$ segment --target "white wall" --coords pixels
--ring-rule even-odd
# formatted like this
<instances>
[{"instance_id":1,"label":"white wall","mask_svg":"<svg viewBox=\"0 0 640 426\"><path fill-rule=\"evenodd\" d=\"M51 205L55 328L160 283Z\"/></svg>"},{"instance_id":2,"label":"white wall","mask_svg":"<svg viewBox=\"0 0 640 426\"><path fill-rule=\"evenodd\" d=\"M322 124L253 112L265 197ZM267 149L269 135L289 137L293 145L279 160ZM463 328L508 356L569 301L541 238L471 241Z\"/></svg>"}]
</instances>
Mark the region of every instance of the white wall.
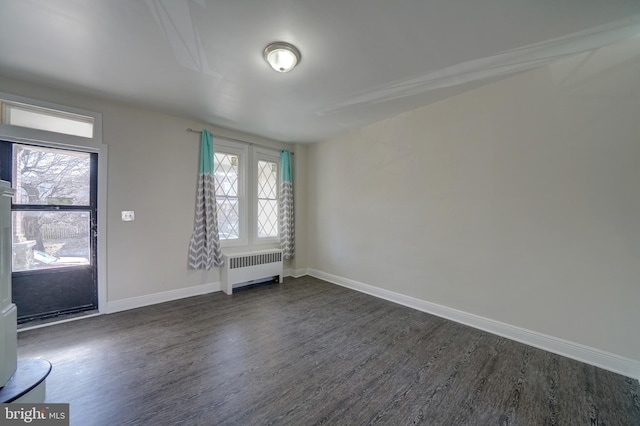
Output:
<instances>
[{"instance_id":1,"label":"white wall","mask_svg":"<svg viewBox=\"0 0 640 426\"><path fill-rule=\"evenodd\" d=\"M218 269L207 271L187 271L187 251L193 227L196 184L199 160L199 135L185 132L188 127L196 129L207 128L216 134L279 148L291 148L290 146L249 135L245 135L185 119L169 115L8 79L0 78L0 91L102 113L103 129L103 143L109 146L108 170L107 211L99 207L99 214L107 214L107 290L109 303L167 292L177 294L192 287L219 282ZM120 215L121 210L134 210L136 221L122 223Z\"/></svg>"},{"instance_id":2,"label":"white wall","mask_svg":"<svg viewBox=\"0 0 640 426\"><path fill-rule=\"evenodd\" d=\"M640 201L640 106L639 63L619 46L504 80L310 147L308 183L309 268L410 296L635 360L640 360Z\"/></svg>"}]
</instances>

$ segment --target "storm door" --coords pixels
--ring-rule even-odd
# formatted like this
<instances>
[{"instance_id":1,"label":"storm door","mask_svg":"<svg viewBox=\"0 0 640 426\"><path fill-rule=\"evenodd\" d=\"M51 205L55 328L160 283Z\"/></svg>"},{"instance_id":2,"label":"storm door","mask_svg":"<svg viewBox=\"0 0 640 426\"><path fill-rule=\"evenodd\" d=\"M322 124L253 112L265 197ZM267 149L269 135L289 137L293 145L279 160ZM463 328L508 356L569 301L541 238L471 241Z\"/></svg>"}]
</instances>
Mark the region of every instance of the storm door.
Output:
<instances>
[{"instance_id":1,"label":"storm door","mask_svg":"<svg viewBox=\"0 0 640 426\"><path fill-rule=\"evenodd\" d=\"M98 309L97 284L97 154L9 142L0 142L2 180L10 180L16 192L12 202L12 296L18 310L18 323Z\"/></svg>"}]
</instances>

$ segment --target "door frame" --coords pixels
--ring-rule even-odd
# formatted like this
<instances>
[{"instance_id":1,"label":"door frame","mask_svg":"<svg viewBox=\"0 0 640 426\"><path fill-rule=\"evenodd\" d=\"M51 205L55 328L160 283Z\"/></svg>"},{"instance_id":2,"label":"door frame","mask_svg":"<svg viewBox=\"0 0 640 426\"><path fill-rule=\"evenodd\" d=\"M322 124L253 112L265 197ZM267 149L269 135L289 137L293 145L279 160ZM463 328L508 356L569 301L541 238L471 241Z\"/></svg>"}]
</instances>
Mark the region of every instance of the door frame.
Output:
<instances>
[{"instance_id":1,"label":"door frame","mask_svg":"<svg viewBox=\"0 0 640 426\"><path fill-rule=\"evenodd\" d=\"M68 149L98 154L98 161L97 216L98 220L97 229L97 275L98 297L98 313L102 314L107 313L107 215L107 172L108 146L102 143L102 113L81 109L0 92L0 100L14 102L87 116L94 118L94 133L92 138L87 138L28 128L13 126L0 123L0 139L10 142L30 144L51 148Z\"/></svg>"}]
</instances>

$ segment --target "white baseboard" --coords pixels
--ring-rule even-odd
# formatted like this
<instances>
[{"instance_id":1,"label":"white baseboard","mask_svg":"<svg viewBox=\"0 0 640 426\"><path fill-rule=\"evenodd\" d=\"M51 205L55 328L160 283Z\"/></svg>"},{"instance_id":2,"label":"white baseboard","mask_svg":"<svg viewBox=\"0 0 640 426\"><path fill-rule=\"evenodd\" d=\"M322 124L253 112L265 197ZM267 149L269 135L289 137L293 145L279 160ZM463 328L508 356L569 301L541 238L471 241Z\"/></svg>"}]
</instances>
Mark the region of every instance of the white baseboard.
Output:
<instances>
[{"instance_id":1,"label":"white baseboard","mask_svg":"<svg viewBox=\"0 0 640 426\"><path fill-rule=\"evenodd\" d=\"M309 275L308 269L304 268L305 269L294 269L286 268L283 273L285 277L288 277L299 278L306 275Z\"/></svg>"},{"instance_id":2,"label":"white baseboard","mask_svg":"<svg viewBox=\"0 0 640 426\"><path fill-rule=\"evenodd\" d=\"M609 353L604 351L525 329L447 307L380 288L313 269L309 269L308 274L312 276L335 284L390 301L466 325L550 352L620 374L640 380L640 361L634 360Z\"/></svg>"},{"instance_id":3,"label":"white baseboard","mask_svg":"<svg viewBox=\"0 0 640 426\"><path fill-rule=\"evenodd\" d=\"M221 287L219 282L178 289L120 300L107 302L107 306L106 313L108 314L117 312L141 307L174 300L221 291Z\"/></svg>"}]
</instances>

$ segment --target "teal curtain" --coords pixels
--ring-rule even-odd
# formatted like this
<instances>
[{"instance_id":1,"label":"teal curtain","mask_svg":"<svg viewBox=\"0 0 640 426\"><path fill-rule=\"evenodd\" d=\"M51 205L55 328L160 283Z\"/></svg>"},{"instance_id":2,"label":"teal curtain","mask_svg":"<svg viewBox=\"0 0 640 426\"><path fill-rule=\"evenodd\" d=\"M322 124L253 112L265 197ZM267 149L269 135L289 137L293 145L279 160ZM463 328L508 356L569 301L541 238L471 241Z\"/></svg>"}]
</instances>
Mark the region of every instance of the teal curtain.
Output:
<instances>
[{"instance_id":1,"label":"teal curtain","mask_svg":"<svg viewBox=\"0 0 640 426\"><path fill-rule=\"evenodd\" d=\"M189 260L188 265L190 270L208 270L214 267L221 267L223 262L219 239L215 193L214 166L214 147L212 135L206 130L202 130L201 143L200 161L197 191L196 210L194 228L189 247Z\"/></svg>"},{"instance_id":2,"label":"teal curtain","mask_svg":"<svg viewBox=\"0 0 640 426\"><path fill-rule=\"evenodd\" d=\"M294 210L294 199L290 154L289 150L283 150L280 154L280 169L279 182L280 186L279 209L280 241L284 259L289 259L294 257L295 251L295 233Z\"/></svg>"}]
</instances>

